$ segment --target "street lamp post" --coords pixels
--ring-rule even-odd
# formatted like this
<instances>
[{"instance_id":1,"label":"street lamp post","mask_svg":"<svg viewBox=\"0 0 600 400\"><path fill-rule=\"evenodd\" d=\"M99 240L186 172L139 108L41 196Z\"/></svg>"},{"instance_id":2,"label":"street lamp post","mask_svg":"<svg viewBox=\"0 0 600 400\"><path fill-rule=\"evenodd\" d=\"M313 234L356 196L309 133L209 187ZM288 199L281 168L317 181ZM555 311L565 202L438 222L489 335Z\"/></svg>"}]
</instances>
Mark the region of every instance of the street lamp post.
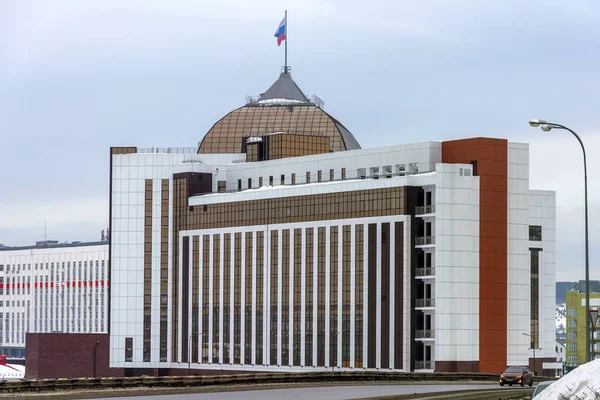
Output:
<instances>
[{"instance_id":1,"label":"street lamp post","mask_svg":"<svg viewBox=\"0 0 600 400\"><path fill-rule=\"evenodd\" d=\"M339 334L341 332L337 331L333 334L333 337L331 341L333 342ZM337 360L336 359L334 364L334 361L332 360L331 359L332 365L332 372L334 371L335 365L337 362ZM331 355L332 355L333 351L330 351ZM340 351L339 349L336 350ZM331 347L333 347L332 345Z\"/></svg>"},{"instance_id":2,"label":"street lamp post","mask_svg":"<svg viewBox=\"0 0 600 400\"><path fill-rule=\"evenodd\" d=\"M195 335L193 334L189 336L188 341L188 376L190 375L191 371L191 352L192 354L191 338ZM201 333L198 333L197 335L199 339L201 335Z\"/></svg>"},{"instance_id":3,"label":"street lamp post","mask_svg":"<svg viewBox=\"0 0 600 400\"><path fill-rule=\"evenodd\" d=\"M536 348L532 335L526 333L522 333L522 334L531 338L530 349L533 350L533 371L535 377L536 375ZM542 348L538 349L541 350L541 349Z\"/></svg>"},{"instance_id":4,"label":"street lamp post","mask_svg":"<svg viewBox=\"0 0 600 400\"><path fill-rule=\"evenodd\" d=\"M573 134L580 144L583 152L584 176L585 210L585 274L586 290L585 294L586 300L586 314L590 307L590 298L589 275L589 252L588 229L588 198L587 194L588 190L587 185L587 167L585 147L579 136L572 130L565 126L555 123L553 123L542 120L533 119L528 123L533 127L537 127L541 125L541 129L546 132L548 132L554 128L566 130ZM586 362L591 361L590 340L591 342L590 333L590 322L586 322Z\"/></svg>"}]
</instances>

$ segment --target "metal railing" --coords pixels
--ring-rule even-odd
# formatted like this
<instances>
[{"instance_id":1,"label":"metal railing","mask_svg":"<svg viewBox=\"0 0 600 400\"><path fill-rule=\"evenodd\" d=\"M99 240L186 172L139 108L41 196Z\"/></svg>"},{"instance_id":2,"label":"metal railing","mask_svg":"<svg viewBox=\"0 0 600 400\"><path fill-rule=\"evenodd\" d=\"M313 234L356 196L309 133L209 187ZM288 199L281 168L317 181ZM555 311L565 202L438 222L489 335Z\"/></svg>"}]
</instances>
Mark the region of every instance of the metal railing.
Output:
<instances>
[{"instance_id":1,"label":"metal railing","mask_svg":"<svg viewBox=\"0 0 600 400\"><path fill-rule=\"evenodd\" d=\"M415 338L420 339L428 339L433 338L435 337L434 332L433 330L429 329L424 329L420 330L415 330Z\"/></svg>"},{"instance_id":2,"label":"metal railing","mask_svg":"<svg viewBox=\"0 0 600 400\"><path fill-rule=\"evenodd\" d=\"M435 212L435 207L432 205L426 205L422 206L416 206L415 209L415 214L419 215L424 214L430 214Z\"/></svg>"},{"instance_id":3,"label":"metal railing","mask_svg":"<svg viewBox=\"0 0 600 400\"><path fill-rule=\"evenodd\" d=\"M431 298L420 298L422 299L417 298L416 301L416 307L434 307L435 305L435 299Z\"/></svg>"},{"instance_id":4,"label":"metal railing","mask_svg":"<svg viewBox=\"0 0 600 400\"><path fill-rule=\"evenodd\" d=\"M267 178L267 182L262 185L262 187L269 187L267 186L275 187L288 188L294 186L300 186L320 183L339 182L359 180L374 179L381 179L384 177L379 177L376 175L370 175L366 176L360 176L341 178L336 178L332 180L324 180L320 182L310 181L312 182L297 182L295 183L287 182L287 176L285 184L278 184L274 183L270 185ZM201 196L209 194L218 193L234 193L249 190L254 190L259 188L258 184L256 187L249 188L235 189L228 189L224 191L204 193L195 195L193 196ZM392 177L410 175L402 173L402 174L395 173L390 175ZM246 161L242 160L238 160L233 162L235 163L237 162L242 163ZM428 173L427 171L414 174L413 175L423 174ZM425 237L432 241L432 237ZM429 243L422 243L425 244L433 244L433 242Z\"/></svg>"},{"instance_id":5,"label":"metal railing","mask_svg":"<svg viewBox=\"0 0 600 400\"><path fill-rule=\"evenodd\" d=\"M420 268L416 268L415 274L417 277L426 276L431 276L435 275L435 268L433 267L418 267Z\"/></svg>"},{"instance_id":6,"label":"metal railing","mask_svg":"<svg viewBox=\"0 0 600 400\"><path fill-rule=\"evenodd\" d=\"M415 369L422 369L433 370L434 368L434 362L432 361L415 361Z\"/></svg>"},{"instance_id":7,"label":"metal railing","mask_svg":"<svg viewBox=\"0 0 600 400\"><path fill-rule=\"evenodd\" d=\"M149 154L155 153L172 154L196 154L198 149L197 147L168 147L164 148L156 147L150 148L138 148L137 151L138 153Z\"/></svg>"},{"instance_id":8,"label":"metal railing","mask_svg":"<svg viewBox=\"0 0 600 400\"><path fill-rule=\"evenodd\" d=\"M434 236L420 236L415 238L415 245L424 245L435 244Z\"/></svg>"}]
</instances>

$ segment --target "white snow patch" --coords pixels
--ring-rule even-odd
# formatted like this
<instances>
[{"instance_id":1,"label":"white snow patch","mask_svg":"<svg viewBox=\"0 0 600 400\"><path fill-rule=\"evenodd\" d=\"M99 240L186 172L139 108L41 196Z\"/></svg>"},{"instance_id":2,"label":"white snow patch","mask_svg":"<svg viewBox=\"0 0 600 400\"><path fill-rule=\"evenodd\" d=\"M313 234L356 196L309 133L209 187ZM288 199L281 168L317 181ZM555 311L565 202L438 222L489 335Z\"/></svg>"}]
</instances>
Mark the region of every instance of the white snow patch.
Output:
<instances>
[{"instance_id":1,"label":"white snow patch","mask_svg":"<svg viewBox=\"0 0 600 400\"><path fill-rule=\"evenodd\" d=\"M557 304L555 310L555 326L557 329L562 327L563 329L567 326L566 319L566 305L567 304L563 303L561 304Z\"/></svg>"},{"instance_id":2,"label":"white snow patch","mask_svg":"<svg viewBox=\"0 0 600 400\"><path fill-rule=\"evenodd\" d=\"M262 138L260 137L249 137L246 142L247 144L254 143L262 142Z\"/></svg>"},{"instance_id":3,"label":"white snow patch","mask_svg":"<svg viewBox=\"0 0 600 400\"><path fill-rule=\"evenodd\" d=\"M582 365L569 373L551 385L537 396L536 395L535 400L547 400L563 398L568 399L576 398L583 399L596 399L594 392L600 392L600 359L598 359ZM565 397L560 397L562 395Z\"/></svg>"},{"instance_id":4,"label":"white snow patch","mask_svg":"<svg viewBox=\"0 0 600 400\"><path fill-rule=\"evenodd\" d=\"M261 100L256 103L259 104L300 104L305 103L302 101L290 99L267 99L265 100Z\"/></svg>"}]
</instances>

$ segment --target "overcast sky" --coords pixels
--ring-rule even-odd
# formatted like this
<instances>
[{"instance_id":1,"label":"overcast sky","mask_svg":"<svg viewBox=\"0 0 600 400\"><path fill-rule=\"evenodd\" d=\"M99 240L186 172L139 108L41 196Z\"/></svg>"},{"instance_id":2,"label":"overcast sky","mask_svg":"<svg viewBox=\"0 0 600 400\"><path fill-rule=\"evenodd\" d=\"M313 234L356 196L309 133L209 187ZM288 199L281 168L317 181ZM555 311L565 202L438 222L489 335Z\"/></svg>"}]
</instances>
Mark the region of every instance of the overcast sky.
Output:
<instances>
[{"instance_id":1,"label":"overcast sky","mask_svg":"<svg viewBox=\"0 0 600 400\"><path fill-rule=\"evenodd\" d=\"M262 93L277 79L283 60L283 47L277 48L274 33L288 8L289 63L295 80L307 95L316 94L325 101L325 109L351 130L364 148L423 141L488 136L530 143L530 188L557 190L557 279L564 280L583 279L583 186L581 148L567 131L544 132L528 127L527 120L538 117L566 124L580 134L588 150L591 257L591 278L600 279L600 211L600 96L600 6L598 1L487 1L271 0L233 1L167 0L0 0L0 244L25 245L44 238L44 220L49 238L60 240L99 240L101 230L108 226L108 155L110 146L195 146L215 121L244 103L245 95Z\"/></svg>"}]
</instances>

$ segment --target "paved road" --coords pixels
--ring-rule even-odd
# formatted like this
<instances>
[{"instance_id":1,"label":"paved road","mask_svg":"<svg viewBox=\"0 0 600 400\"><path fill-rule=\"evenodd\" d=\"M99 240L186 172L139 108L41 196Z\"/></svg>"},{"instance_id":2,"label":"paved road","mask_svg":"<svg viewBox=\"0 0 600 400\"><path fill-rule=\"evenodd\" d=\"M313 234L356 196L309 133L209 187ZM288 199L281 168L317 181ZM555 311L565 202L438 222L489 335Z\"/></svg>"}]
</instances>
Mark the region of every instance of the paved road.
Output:
<instances>
[{"instance_id":1,"label":"paved road","mask_svg":"<svg viewBox=\"0 0 600 400\"><path fill-rule=\"evenodd\" d=\"M343 400L369 397L424 393L441 392L461 390L492 389L500 389L499 385L490 384L454 385L442 384L436 385L375 385L355 386L351 385L324 387L307 387L283 389L257 390L250 390L231 392L164 395L110 398L98 400L114 400L123 399L146 400L227 400L231 399L238 400L279 400L283 399L290 400ZM505 386L505 390L513 389Z\"/></svg>"}]
</instances>

